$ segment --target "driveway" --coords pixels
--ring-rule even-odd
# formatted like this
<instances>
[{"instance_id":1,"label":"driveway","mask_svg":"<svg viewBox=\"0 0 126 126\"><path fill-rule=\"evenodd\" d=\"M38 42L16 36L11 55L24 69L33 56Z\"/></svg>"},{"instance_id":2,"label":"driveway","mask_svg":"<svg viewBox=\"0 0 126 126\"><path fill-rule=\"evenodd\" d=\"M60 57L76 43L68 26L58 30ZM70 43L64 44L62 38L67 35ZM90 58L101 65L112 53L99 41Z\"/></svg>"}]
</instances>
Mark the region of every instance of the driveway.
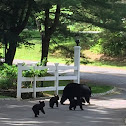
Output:
<instances>
[{"instance_id":1,"label":"driveway","mask_svg":"<svg viewBox=\"0 0 126 126\"><path fill-rule=\"evenodd\" d=\"M41 113L40 114L38 118L35 118L33 113L31 109L34 104L38 103L38 100L23 100L19 101L15 100L1 100L0 103L0 126L16 126L14 125L21 126L125 126L124 120L126 116L126 92L122 91L121 93L118 92L115 94L102 97L93 97L91 100L91 105L87 104L83 106L84 110L82 111L78 106L75 111L73 110L71 111L67 108L69 108L69 101L64 102L67 105L61 105L60 103L58 108L51 109L49 106L49 99L44 99L46 105L44 108L46 114L45 115Z\"/></svg>"},{"instance_id":2,"label":"driveway","mask_svg":"<svg viewBox=\"0 0 126 126\"><path fill-rule=\"evenodd\" d=\"M86 81L98 84L111 85L123 88L126 88L126 69L118 68L111 68L105 67L91 66L87 66L83 65L80 67L81 71L81 79L85 80Z\"/></svg>"},{"instance_id":3,"label":"driveway","mask_svg":"<svg viewBox=\"0 0 126 126\"><path fill-rule=\"evenodd\" d=\"M69 105L69 101L66 101L66 105L63 105L59 104L59 107L53 109L49 108L49 99L44 99L45 103L46 103L45 110L46 114L44 116L41 112L39 117L35 119L31 109L34 104L38 103L38 100L23 100L19 101L15 100L1 100L0 103L0 126L13 126L17 125L26 126L125 126L126 108L126 79L125 74L126 76L126 71L122 69L107 68L99 67L95 67L81 66L81 79L83 79L86 83L86 81L99 84L113 85L119 87L119 89L114 93L109 95L103 96L92 97L91 100L91 105L87 105L87 104L83 106L84 110L82 112L78 106L75 111L71 111L68 109Z\"/></svg>"}]
</instances>

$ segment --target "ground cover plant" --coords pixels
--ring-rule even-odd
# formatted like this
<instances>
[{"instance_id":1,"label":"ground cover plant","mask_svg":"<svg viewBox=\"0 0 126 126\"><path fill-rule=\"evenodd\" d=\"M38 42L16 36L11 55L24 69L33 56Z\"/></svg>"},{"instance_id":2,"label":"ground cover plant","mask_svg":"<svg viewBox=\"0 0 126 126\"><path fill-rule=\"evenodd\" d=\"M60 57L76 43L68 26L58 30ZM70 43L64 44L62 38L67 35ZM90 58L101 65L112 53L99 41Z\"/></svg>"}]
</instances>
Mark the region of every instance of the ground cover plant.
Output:
<instances>
[{"instance_id":1,"label":"ground cover plant","mask_svg":"<svg viewBox=\"0 0 126 126\"><path fill-rule=\"evenodd\" d=\"M1 95L0 94L0 98L10 98L12 97Z\"/></svg>"}]
</instances>

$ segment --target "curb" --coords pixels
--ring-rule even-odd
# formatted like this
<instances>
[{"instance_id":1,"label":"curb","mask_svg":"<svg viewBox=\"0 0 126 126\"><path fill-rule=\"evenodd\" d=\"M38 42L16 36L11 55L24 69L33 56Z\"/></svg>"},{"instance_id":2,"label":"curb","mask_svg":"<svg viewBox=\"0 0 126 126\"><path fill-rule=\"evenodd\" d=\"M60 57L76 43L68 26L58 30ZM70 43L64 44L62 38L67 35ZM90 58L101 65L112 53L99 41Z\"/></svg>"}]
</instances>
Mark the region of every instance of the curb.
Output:
<instances>
[{"instance_id":1,"label":"curb","mask_svg":"<svg viewBox=\"0 0 126 126\"><path fill-rule=\"evenodd\" d=\"M115 87L114 88L106 92L102 93L97 93L90 95L93 97L99 96L103 96L106 95L111 94L117 91L117 89L119 88Z\"/></svg>"},{"instance_id":2,"label":"curb","mask_svg":"<svg viewBox=\"0 0 126 126\"><path fill-rule=\"evenodd\" d=\"M17 100L17 98L0 98L0 100Z\"/></svg>"}]
</instances>

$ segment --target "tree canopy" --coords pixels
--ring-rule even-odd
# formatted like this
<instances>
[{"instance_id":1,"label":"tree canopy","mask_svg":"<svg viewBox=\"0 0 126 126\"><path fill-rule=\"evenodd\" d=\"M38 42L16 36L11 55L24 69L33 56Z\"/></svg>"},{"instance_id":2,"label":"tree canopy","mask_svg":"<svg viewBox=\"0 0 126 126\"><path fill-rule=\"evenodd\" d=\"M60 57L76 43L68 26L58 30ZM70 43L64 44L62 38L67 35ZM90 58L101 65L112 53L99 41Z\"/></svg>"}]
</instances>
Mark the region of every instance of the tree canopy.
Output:
<instances>
[{"instance_id":1,"label":"tree canopy","mask_svg":"<svg viewBox=\"0 0 126 126\"><path fill-rule=\"evenodd\" d=\"M126 5L120 1L114 0L63 0L65 1L59 0L0 0L0 36L2 40L5 45L5 62L9 64L12 64L18 44L19 41L20 43L20 34L23 30L28 22L28 18L33 14L35 16L38 27L42 40L42 53L41 60L42 62L43 58L48 58L48 54L49 46L51 38L53 35L57 35L56 33L68 36L73 35L68 28L68 25L71 25L77 22L80 23L89 23L93 25L97 26L114 31L124 31L126 30L125 23L125 19ZM68 34L64 34L65 31Z\"/></svg>"}]
</instances>

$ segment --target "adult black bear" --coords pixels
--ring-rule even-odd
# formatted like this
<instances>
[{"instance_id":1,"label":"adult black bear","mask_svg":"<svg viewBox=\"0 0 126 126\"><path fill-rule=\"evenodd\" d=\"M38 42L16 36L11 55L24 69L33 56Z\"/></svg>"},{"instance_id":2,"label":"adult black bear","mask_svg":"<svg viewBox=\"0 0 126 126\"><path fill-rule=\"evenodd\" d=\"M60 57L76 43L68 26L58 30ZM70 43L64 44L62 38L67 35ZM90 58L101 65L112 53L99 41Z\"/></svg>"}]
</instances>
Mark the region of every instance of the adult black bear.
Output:
<instances>
[{"instance_id":1,"label":"adult black bear","mask_svg":"<svg viewBox=\"0 0 126 126\"><path fill-rule=\"evenodd\" d=\"M50 99L49 104L49 105L52 109L55 103L56 103L57 108L58 107L58 103L59 97L60 96L56 95Z\"/></svg>"},{"instance_id":2,"label":"adult black bear","mask_svg":"<svg viewBox=\"0 0 126 126\"><path fill-rule=\"evenodd\" d=\"M35 115L35 117L38 117L39 113L39 111L40 109L42 113L45 114L45 112L43 108L45 105L44 101L39 101L39 104L35 104L32 108L33 111Z\"/></svg>"},{"instance_id":3,"label":"adult black bear","mask_svg":"<svg viewBox=\"0 0 126 126\"><path fill-rule=\"evenodd\" d=\"M83 98L79 98L81 99L72 99L70 102L69 110L72 110L72 108L75 110L77 106L80 106L80 109L83 110L82 103L83 102L85 102Z\"/></svg>"},{"instance_id":4,"label":"adult black bear","mask_svg":"<svg viewBox=\"0 0 126 126\"><path fill-rule=\"evenodd\" d=\"M91 88L84 84L72 83L68 83L70 84L67 84L63 91L63 95L62 95L60 103L63 104L65 100L69 99L69 101L70 101L76 97L78 99L83 98L84 97L86 101L86 102L90 104L91 90Z\"/></svg>"}]
</instances>

